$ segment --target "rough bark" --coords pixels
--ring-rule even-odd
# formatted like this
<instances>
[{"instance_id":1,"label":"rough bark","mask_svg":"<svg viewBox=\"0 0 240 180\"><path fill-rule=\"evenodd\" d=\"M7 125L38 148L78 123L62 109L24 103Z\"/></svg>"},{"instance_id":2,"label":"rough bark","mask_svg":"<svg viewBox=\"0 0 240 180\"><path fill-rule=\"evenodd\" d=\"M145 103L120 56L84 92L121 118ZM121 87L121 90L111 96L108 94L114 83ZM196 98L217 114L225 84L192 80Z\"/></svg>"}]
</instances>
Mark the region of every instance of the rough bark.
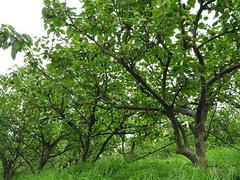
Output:
<instances>
[{"instance_id":1,"label":"rough bark","mask_svg":"<svg viewBox=\"0 0 240 180\"><path fill-rule=\"evenodd\" d=\"M2 165L3 163L3 174L4 180L11 180L15 172L13 162L10 160L3 160Z\"/></svg>"},{"instance_id":2,"label":"rough bark","mask_svg":"<svg viewBox=\"0 0 240 180\"><path fill-rule=\"evenodd\" d=\"M90 142L90 137L86 137L85 143L84 144L82 153L81 158L81 162L86 162L88 159L89 154Z\"/></svg>"},{"instance_id":3,"label":"rough bark","mask_svg":"<svg viewBox=\"0 0 240 180\"><path fill-rule=\"evenodd\" d=\"M197 158L198 156L196 164L200 166L201 168L206 169L208 165L208 163L206 159L206 155L204 154L206 154L205 141L205 137L204 122L200 123L196 129L196 133L195 142L196 140L195 146L196 152Z\"/></svg>"},{"instance_id":4,"label":"rough bark","mask_svg":"<svg viewBox=\"0 0 240 180\"><path fill-rule=\"evenodd\" d=\"M48 160L48 158L44 158L39 161L38 170L41 171L43 170Z\"/></svg>"},{"instance_id":5,"label":"rough bark","mask_svg":"<svg viewBox=\"0 0 240 180\"><path fill-rule=\"evenodd\" d=\"M50 154L52 149L51 148L49 145L44 145L41 156L39 159L38 170L41 171L43 170L46 164L50 158Z\"/></svg>"},{"instance_id":6,"label":"rough bark","mask_svg":"<svg viewBox=\"0 0 240 180\"><path fill-rule=\"evenodd\" d=\"M198 136L196 140L196 153L198 158L197 159L197 160L196 164L200 167L204 169L206 169L208 167L208 163L205 155L206 154L205 143L204 139L205 135L204 131L203 133L202 131Z\"/></svg>"}]
</instances>

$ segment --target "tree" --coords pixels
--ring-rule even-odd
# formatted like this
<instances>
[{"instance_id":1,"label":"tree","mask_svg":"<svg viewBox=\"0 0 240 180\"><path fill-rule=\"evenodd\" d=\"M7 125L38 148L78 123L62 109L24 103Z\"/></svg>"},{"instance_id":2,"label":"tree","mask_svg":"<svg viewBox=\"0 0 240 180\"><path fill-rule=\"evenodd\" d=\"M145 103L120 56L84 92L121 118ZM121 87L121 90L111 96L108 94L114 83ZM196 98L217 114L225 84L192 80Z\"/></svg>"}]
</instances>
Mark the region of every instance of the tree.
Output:
<instances>
[{"instance_id":1,"label":"tree","mask_svg":"<svg viewBox=\"0 0 240 180\"><path fill-rule=\"evenodd\" d=\"M23 130L26 124L24 122L25 115L24 113L26 109L22 106L22 100L18 97L16 92L8 85L5 77L1 77L0 100L0 121L1 125L0 130L0 159L2 162L3 172L3 176L4 180L11 180L13 176L16 172L19 167L24 165L24 160L22 157L27 148L26 144L29 139L25 138L26 135Z\"/></svg>"},{"instance_id":2,"label":"tree","mask_svg":"<svg viewBox=\"0 0 240 180\"><path fill-rule=\"evenodd\" d=\"M59 115L59 116L75 133L79 149L81 162L91 161L96 162L105 151L108 146L110 146L110 142L122 129L122 127L130 113L124 112L122 117L119 116L119 111L104 107L101 101L103 99L107 99L109 95L109 91L107 89L114 85L107 76L108 69L106 63L101 63L102 57L101 53L98 57L98 51L94 51L88 43L83 43L82 46L90 47L81 51L81 47L68 47L58 44L52 49L51 53L39 58L45 58L51 62L47 66L46 72L41 68L37 66L35 67L49 79L59 87L67 94L68 99L64 98L61 103L50 102L52 107ZM89 61L99 63L99 67ZM65 105L65 110L61 107ZM75 52L78 50L79 54Z\"/></svg>"},{"instance_id":3,"label":"tree","mask_svg":"<svg viewBox=\"0 0 240 180\"><path fill-rule=\"evenodd\" d=\"M103 1L82 1L82 10L77 12L60 1L45 1L45 6L43 10L45 25L49 32L53 32L60 36L67 37L70 41L80 45L84 41L90 43L93 49L100 49L105 57L121 66L125 72L119 72L122 76L126 76L129 81L136 83L138 89L133 91L141 91L145 96L138 101L145 101L150 99L156 107L160 107L161 111L169 120L173 129L178 152L191 160L193 164L197 164L203 168L207 167L205 143L205 125L208 118L208 113L211 109L213 104L217 102L218 91L223 85L229 89L228 82L231 76L231 81L235 81L238 75L237 71L240 66L239 59L239 13L238 9L240 5L239 1L233 0L223 4L221 1L210 0L202 1L189 0L187 6L180 1L113 1ZM186 135L186 131L192 131L195 141L195 147L191 148ZM190 117L189 124L191 128L183 128L180 114ZM208 18L203 15L204 12L215 13L214 23L210 24L207 20ZM189 10L196 6L198 9L196 13ZM124 84L125 89L128 84ZM127 87L129 89L133 89L133 87ZM135 105L130 103L129 106Z\"/></svg>"},{"instance_id":4,"label":"tree","mask_svg":"<svg viewBox=\"0 0 240 180\"><path fill-rule=\"evenodd\" d=\"M114 124L114 128L110 128L109 123L114 122L103 109L115 109L117 116L120 112L145 111L154 113L158 112L163 120L168 119L167 128L170 124L176 145L176 152L186 157L193 163L203 168L207 168L206 149L205 144L209 133L207 127L209 119L209 115L217 104L227 101L235 105L238 104L228 92L239 92L238 84L240 63L239 58L239 46L240 14L239 10L240 4L239 0L231 0L227 2L212 0L189 0L185 4L180 0L149 1L135 0L127 1L105 0L91 1L85 0L81 1L81 11L67 7L66 2L45 0L45 6L42 11L44 19L44 24L49 36L37 41L34 46L28 36L16 33L12 27L3 26L0 32L0 47L5 48L11 46L13 59L19 50L26 51L26 61L36 69L40 70L44 76L51 80L66 91L71 98L71 106L67 114L76 117L70 125L76 129L78 123L84 126L84 130L77 128L80 133L83 161L89 156L89 148L93 130L98 134L105 131L103 127L107 127L106 131L110 130L110 135L106 139L107 143L109 137L125 132L123 124ZM51 103L56 112L64 119L68 116L61 111L60 103L57 99L56 103ZM45 69L39 61L46 60L50 62ZM204 15L205 12L216 14L212 19ZM129 115L129 120L139 118L138 113L133 116ZM193 137L194 143L188 139ZM50 35L54 37L51 43ZM138 125L143 122L136 121Z\"/></svg>"}]
</instances>

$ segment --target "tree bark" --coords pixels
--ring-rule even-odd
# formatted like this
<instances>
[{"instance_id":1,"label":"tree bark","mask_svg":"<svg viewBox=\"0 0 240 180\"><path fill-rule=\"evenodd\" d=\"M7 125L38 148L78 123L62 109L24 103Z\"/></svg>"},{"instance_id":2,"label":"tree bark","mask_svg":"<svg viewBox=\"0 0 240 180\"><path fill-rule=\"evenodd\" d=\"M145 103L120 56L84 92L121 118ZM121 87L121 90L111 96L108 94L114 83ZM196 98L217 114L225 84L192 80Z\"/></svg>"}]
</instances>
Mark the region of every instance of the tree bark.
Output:
<instances>
[{"instance_id":1,"label":"tree bark","mask_svg":"<svg viewBox=\"0 0 240 180\"><path fill-rule=\"evenodd\" d=\"M15 172L13 164L14 163L10 160L3 160L2 165L3 163L3 174L4 180L11 180Z\"/></svg>"},{"instance_id":2,"label":"tree bark","mask_svg":"<svg viewBox=\"0 0 240 180\"><path fill-rule=\"evenodd\" d=\"M49 145L44 145L40 159L39 158L38 170L41 171L43 170L46 164L50 157L50 154L52 149L49 147L47 146Z\"/></svg>"},{"instance_id":3,"label":"tree bark","mask_svg":"<svg viewBox=\"0 0 240 180\"><path fill-rule=\"evenodd\" d=\"M170 119L172 123L172 127L174 130L175 141L177 146L176 152L184 156L190 160L193 164L193 165L197 165L202 168L206 169L208 165L205 155L206 152L205 147L205 133L204 126L207 115L207 109L203 109L201 113L199 114L202 116L195 117L195 127L193 130L193 132L195 140L195 151L191 150L189 147L186 135L183 128L182 128L180 123L177 118L174 114L170 109L167 113L168 118Z\"/></svg>"},{"instance_id":4,"label":"tree bark","mask_svg":"<svg viewBox=\"0 0 240 180\"><path fill-rule=\"evenodd\" d=\"M200 123L198 127L196 129L196 135L195 139L196 141L195 145L197 157L198 157L197 160L196 164L200 167L204 169L206 169L208 167L208 163L206 159L206 155L205 140L205 135L204 126L203 122L201 123Z\"/></svg>"},{"instance_id":5,"label":"tree bark","mask_svg":"<svg viewBox=\"0 0 240 180\"><path fill-rule=\"evenodd\" d=\"M193 151L187 146L186 145L180 146L177 147L177 153L178 153L186 157L191 161L194 166L196 165L203 169L207 169L208 165L208 163L206 159L205 139L205 134L204 127L203 123L202 123L197 126L196 127L194 131L195 145L195 151Z\"/></svg>"},{"instance_id":6,"label":"tree bark","mask_svg":"<svg viewBox=\"0 0 240 180\"><path fill-rule=\"evenodd\" d=\"M85 140L85 142L83 146L83 149L81 157L81 162L86 162L88 159L89 154L90 142L90 137L87 136Z\"/></svg>"}]
</instances>

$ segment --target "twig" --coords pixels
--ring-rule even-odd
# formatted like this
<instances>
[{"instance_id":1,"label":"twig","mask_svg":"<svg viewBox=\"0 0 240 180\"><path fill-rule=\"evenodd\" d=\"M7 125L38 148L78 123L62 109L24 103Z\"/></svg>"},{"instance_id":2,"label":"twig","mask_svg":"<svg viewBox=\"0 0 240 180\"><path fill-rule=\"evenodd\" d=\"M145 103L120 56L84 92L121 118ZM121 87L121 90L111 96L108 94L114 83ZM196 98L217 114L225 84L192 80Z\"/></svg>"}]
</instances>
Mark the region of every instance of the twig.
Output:
<instances>
[{"instance_id":1,"label":"twig","mask_svg":"<svg viewBox=\"0 0 240 180\"><path fill-rule=\"evenodd\" d=\"M175 141L172 142L163 146L159 148L144 155L130 161L131 162L133 162L144 158L152 154L157 152L170 146L176 143L175 142ZM190 133L185 136L187 137L193 134L194 133Z\"/></svg>"},{"instance_id":2,"label":"twig","mask_svg":"<svg viewBox=\"0 0 240 180\"><path fill-rule=\"evenodd\" d=\"M240 149L230 143L226 141L220 137L211 132L206 132L210 134L219 140L233 148L239 151L240 151Z\"/></svg>"}]
</instances>

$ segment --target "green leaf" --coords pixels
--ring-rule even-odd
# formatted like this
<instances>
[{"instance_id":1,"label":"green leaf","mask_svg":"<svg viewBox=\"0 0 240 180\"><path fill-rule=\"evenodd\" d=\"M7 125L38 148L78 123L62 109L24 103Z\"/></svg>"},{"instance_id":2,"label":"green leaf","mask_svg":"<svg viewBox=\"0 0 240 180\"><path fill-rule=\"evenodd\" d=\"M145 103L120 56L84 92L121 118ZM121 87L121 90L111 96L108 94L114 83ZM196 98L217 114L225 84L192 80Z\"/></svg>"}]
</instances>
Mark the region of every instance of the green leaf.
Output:
<instances>
[{"instance_id":1,"label":"green leaf","mask_svg":"<svg viewBox=\"0 0 240 180\"><path fill-rule=\"evenodd\" d=\"M18 41L14 41L13 46L12 44L11 56L13 60L15 60L17 53L20 51L21 47Z\"/></svg>"},{"instance_id":2,"label":"green leaf","mask_svg":"<svg viewBox=\"0 0 240 180\"><path fill-rule=\"evenodd\" d=\"M196 0L188 0L187 4L192 7L194 7L196 2Z\"/></svg>"},{"instance_id":3,"label":"green leaf","mask_svg":"<svg viewBox=\"0 0 240 180\"><path fill-rule=\"evenodd\" d=\"M208 20L208 16L206 16L202 19L207 20Z\"/></svg>"},{"instance_id":4,"label":"green leaf","mask_svg":"<svg viewBox=\"0 0 240 180\"><path fill-rule=\"evenodd\" d=\"M27 34L22 34L23 37L28 44L28 45L32 45L32 38Z\"/></svg>"},{"instance_id":5,"label":"green leaf","mask_svg":"<svg viewBox=\"0 0 240 180\"><path fill-rule=\"evenodd\" d=\"M205 24L203 23L201 23L197 26L201 29L205 29Z\"/></svg>"}]
</instances>

